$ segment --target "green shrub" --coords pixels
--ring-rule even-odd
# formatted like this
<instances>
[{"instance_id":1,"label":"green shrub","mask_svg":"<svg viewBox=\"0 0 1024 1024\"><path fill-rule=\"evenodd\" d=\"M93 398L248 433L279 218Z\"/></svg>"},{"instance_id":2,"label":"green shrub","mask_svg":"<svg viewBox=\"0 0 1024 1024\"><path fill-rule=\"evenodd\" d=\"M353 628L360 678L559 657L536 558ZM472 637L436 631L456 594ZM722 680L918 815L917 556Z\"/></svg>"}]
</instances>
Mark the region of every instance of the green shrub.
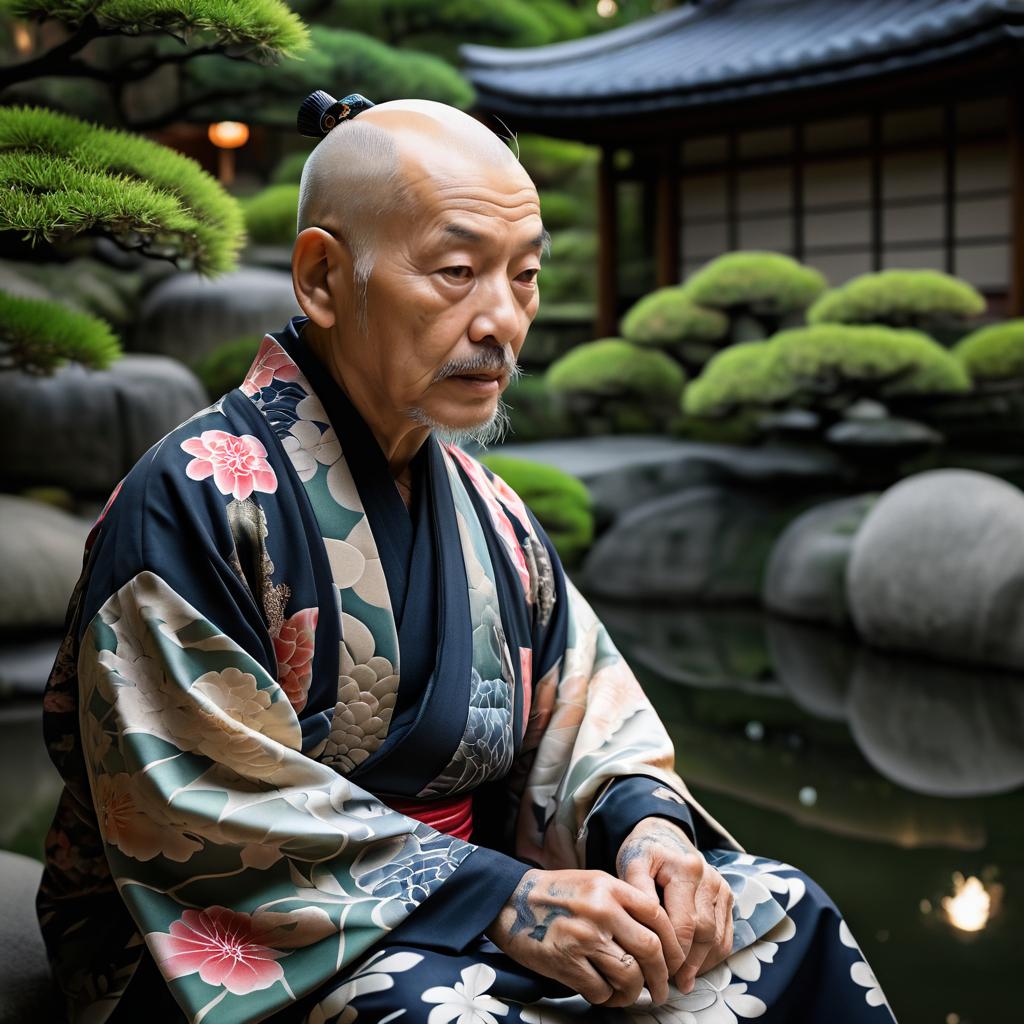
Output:
<instances>
[{"instance_id":1,"label":"green shrub","mask_svg":"<svg viewBox=\"0 0 1024 1024\"><path fill-rule=\"evenodd\" d=\"M197 362L194 367L195 372L204 386L211 400L215 400L227 392L241 384L257 353L262 338L253 336L245 336L223 344Z\"/></svg>"},{"instance_id":2,"label":"green shrub","mask_svg":"<svg viewBox=\"0 0 1024 1024\"><path fill-rule=\"evenodd\" d=\"M571 421L563 406L549 391L542 377L524 376L508 387L502 397L508 412L512 438L517 441L530 441L567 436L572 433Z\"/></svg>"},{"instance_id":3,"label":"green shrub","mask_svg":"<svg viewBox=\"0 0 1024 1024\"><path fill-rule=\"evenodd\" d=\"M781 253L755 250L726 253L714 259L692 274L683 285L686 295L696 304L721 309L748 308L761 315L781 316L806 308L826 289L827 283L822 274Z\"/></svg>"},{"instance_id":4,"label":"green shrub","mask_svg":"<svg viewBox=\"0 0 1024 1024\"><path fill-rule=\"evenodd\" d=\"M622 319L621 334L633 343L667 347L687 342L716 342L726 337L729 327L729 318L719 310L702 307L693 303L682 288L674 286L658 289L645 296L632 306Z\"/></svg>"},{"instance_id":5,"label":"green shrub","mask_svg":"<svg viewBox=\"0 0 1024 1024\"><path fill-rule=\"evenodd\" d=\"M539 194L542 220L546 228L553 232L578 227L582 224L587 223L590 217L591 205L585 203L577 196L568 192L552 190L541 190Z\"/></svg>"},{"instance_id":6,"label":"green shrub","mask_svg":"<svg viewBox=\"0 0 1024 1024\"><path fill-rule=\"evenodd\" d=\"M953 353L975 381L992 381L1024 378L1024 319L1016 319L987 326L973 332L959 342L953 349Z\"/></svg>"},{"instance_id":7,"label":"green shrub","mask_svg":"<svg viewBox=\"0 0 1024 1024\"><path fill-rule=\"evenodd\" d=\"M578 346L556 361L548 368L544 379L554 394L582 394L596 396L620 397L653 402L675 402L685 382L685 373L672 359L659 351L640 347L620 338L605 338Z\"/></svg>"},{"instance_id":8,"label":"green shrub","mask_svg":"<svg viewBox=\"0 0 1024 1024\"><path fill-rule=\"evenodd\" d=\"M581 143L532 134L521 134L510 145L514 152L518 152L520 162L527 171L538 188L563 188L571 184L578 186L593 182L600 154L599 148Z\"/></svg>"},{"instance_id":9,"label":"green shrub","mask_svg":"<svg viewBox=\"0 0 1024 1024\"><path fill-rule=\"evenodd\" d=\"M686 416L699 417L716 417L728 415L746 406L770 406L788 400L796 391L796 382L780 360L778 350L771 342L753 341L733 345L716 354L706 365L699 377L692 381L683 393L681 407Z\"/></svg>"},{"instance_id":10,"label":"green shrub","mask_svg":"<svg viewBox=\"0 0 1024 1024\"><path fill-rule=\"evenodd\" d=\"M71 359L91 369L104 369L121 356L122 346L105 321L97 317L65 307L56 302L44 299L25 298L0 292L0 370L19 369L26 372L42 375L50 374Z\"/></svg>"},{"instance_id":11,"label":"green shrub","mask_svg":"<svg viewBox=\"0 0 1024 1024\"><path fill-rule=\"evenodd\" d=\"M520 496L537 518L553 542L561 560L568 564L576 563L593 541L594 525L591 497L586 487L581 481L557 468L523 459L495 454L484 456L481 461L500 477Z\"/></svg>"},{"instance_id":12,"label":"green shrub","mask_svg":"<svg viewBox=\"0 0 1024 1024\"><path fill-rule=\"evenodd\" d=\"M953 276L934 270L893 269L880 272L860 275L822 296L807 312L808 323L874 323L892 326L921 326L938 319L961 319L981 314L985 308L985 300L973 286Z\"/></svg>"},{"instance_id":13,"label":"green shrub","mask_svg":"<svg viewBox=\"0 0 1024 1024\"><path fill-rule=\"evenodd\" d=\"M274 245L289 245L294 242L296 234L298 186L290 184L270 185L259 193L241 201L247 229L251 241L257 244Z\"/></svg>"},{"instance_id":14,"label":"green shrub","mask_svg":"<svg viewBox=\"0 0 1024 1024\"><path fill-rule=\"evenodd\" d=\"M118 244L148 256L167 258L209 277L233 269L246 236L238 202L194 160L146 138L119 130L103 128L51 110L24 106L8 106L0 109L0 221L8 233L34 245L42 241L67 243L80 234L108 236Z\"/></svg>"},{"instance_id":15,"label":"green shrub","mask_svg":"<svg viewBox=\"0 0 1024 1024\"><path fill-rule=\"evenodd\" d=\"M597 241L595 232L581 229L570 229L553 232L550 253L543 262L538 281L542 301L558 303L567 302L593 301L596 295L596 280Z\"/></svg>"},{"instance_id":16,"label":"green shrub","mask_svg":"<svg viewBox=\"0 0 1024 1024\"><path fill-rule=\"evenodd\" d=\"M305 163L309 156L311 151L298 151L289 154L282 158L275 167L270 176L270 184L274 185L281 184L293 184L297 186L300 182Z\"/></svg>"}]
</instances>

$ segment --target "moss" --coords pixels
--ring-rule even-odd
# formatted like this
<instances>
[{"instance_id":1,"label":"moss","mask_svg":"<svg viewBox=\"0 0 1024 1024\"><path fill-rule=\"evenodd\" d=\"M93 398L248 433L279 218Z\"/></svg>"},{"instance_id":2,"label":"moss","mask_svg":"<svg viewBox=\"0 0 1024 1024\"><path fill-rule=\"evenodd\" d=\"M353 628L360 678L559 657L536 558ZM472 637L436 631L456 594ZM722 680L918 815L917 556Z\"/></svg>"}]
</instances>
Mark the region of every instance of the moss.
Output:
<instances>
[{"instance_id":1,"label":"moss","mask_svg":"<svg viewBox=\"0 0 1024 1024\"><path fill-rule=\"evenodd\" d=\"M953 276L934 270L893 269L880 272L860 275L822 296L807 312L808 323L830 322L855 324L872 323L900 326L922 325L932 320L944 318L964 318L978 315L985 310L985 300L973 286Z\"/></svg>"},{"instance_id":2,"label":"moss","mask_svg":"<svg viewBox=\"0 0 1024 1024\"><path fill-rule=\"evenodd\" d=\"M802 265L790 257L780 253L756 250L727 253L713 260L695 272L684 284L685 293L694 303L718 309L747 307L759 313L779 316L808 307L827 287L826 278L816 270Z\"/></svg>"},{"instance_id":3,"label":"moss","mask_svg":"<svg viewBox=\"0 0 1024 1024\"><path fill-rule=\"evenodd\" d=\"M576 563L593 541L594 525L591 497L585 485L574 477L552 466L498 454L485 456L481 461L512 488L520 496L537 518L553 542L561 559L568 564Z\"/></svg>"},{"instance_id":4,"label":"moss","mask_svg":"<svg viewBox=\"0 0 1024 1024\"><path fill-rule=\"evenodd\" d=\"M119 341L105 321L89 314L69 309L56 302L43 299L26 298L0 293L0 369L18 369L35 374L48 375L71 359L91 369L104 369L120 357L122 350Z\"/></svg>"},{"instance_id":5,"label":"moss","mask_svg":"<svg viewBox=\"0 0 1024 1024\"><path fill-rule=\"evenodd\" d=\"M0 109L0 223L28 244L68 242L80 234L105 235L123 247L156 257L167 258L207 276L233 270L245 236L240 204L194 160L143 137L119 130L103 128L57 112L28 106L11 106Z\"/></svg>"},{"instance_id":6,"label":"moss","mask_svg":"<svg viewBox=\"0 0 1024 1024\"><path fill-rule=\"evenodd\" d=\"M210 398L214 400L241 384L258 350L261 338L253 336L246 336L225 343L198 361L194 367L195 372L203 384Z\"/></svg>"},{"instance_id":7,"label":"moss","mask_svg":"<svg viewBox=\"0 0 1024 1024\"><path fill-rule=\"evenodd\" d=\"M671 358L658 351L640 347L620 338L605 338L578 346L552 364L545 375L545 381L554 393L633 398L642 401L675 403L685 382L685 373Z\"/></svg>"},{"instance_id":8,"label":"moss","mask_svg":"<svg viewBox=\"0 0 1024 1024\"><path fill-rule=\"evenodd\" d=\"M242 201L243 211L250 240L256 244L275 245L289 245L294 242L296 233L298 186L290 184L271 185L259 193Z\"/></svg>"},{"instance_id":9,"label":"moss","mask_svg":"<svg viewBox=\"0 0 1024 1024\"><path fill-rule=\"evenodd\" d=\"M769 406L789 399L796 391L796 382L779 359L777 350L770 342L754 341L730 346L713 357L704 368L700 376L690 383L682 397L682 410L689 417L714 417L726 415L745 406Z\"/></svg>"},{"instance_id":10,"label":"moss","mask_svg":"<svg viewBox=\"0 0 1024 1024\"><path fill-rule=\"evenodd\" d=\"M681 287L675 286L661 288L645 296L632 306L622 319L621 330L622 336L633 343L660 346L669 346L692 342L710 342L722 340L729 330L729 318L718 310L698 306L691 301Z\"/></svg>"},{"instance_id":11,"label":"moss","mask_svg":"<svg viewBox=\"0 0 1024 1024\"><path fill-rule=\"evenodd\" d=\"M987 326L973 332L958 343L953 350L953 354L975 381L987 381L1024 379L1024 319L1016 319Z\"/></svg>"},{"instance_id":12,"label":"moss","mask_svg":"<svg viewBox=\"0 0 1024 1024\"><path fill-rule=\"evenodd\" d=\"M584 203L578 196L565 191L541 190L539 194L542 218L546 228L553 232L578 227L590 219L590 205Z\"/></svg>"}]
</instances>

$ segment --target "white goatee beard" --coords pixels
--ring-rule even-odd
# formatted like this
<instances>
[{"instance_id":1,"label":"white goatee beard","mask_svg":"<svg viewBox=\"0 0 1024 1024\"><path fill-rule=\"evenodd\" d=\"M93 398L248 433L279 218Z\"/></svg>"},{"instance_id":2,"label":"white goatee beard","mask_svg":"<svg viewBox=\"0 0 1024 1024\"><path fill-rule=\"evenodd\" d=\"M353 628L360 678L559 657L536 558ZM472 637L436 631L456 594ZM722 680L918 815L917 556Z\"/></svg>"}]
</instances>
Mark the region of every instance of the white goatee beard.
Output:
<instances>
[{"instance_id":1,"label":"white goatee beard","mask_svg":"<svg viewBox=\"0 0 1024 1024\"><path fill-rule=\"evenodd\" d=\"M432 418L421 407L410 407L404 413L415 422L430 429L441 443L462 446L469 442L474 442L483 447L502 441L509 430L510 422L508 411L503 399L499 398L495 411L487 420L479 424L467 427L455 427L440 423Z\"/></svg>"}]
</instances>

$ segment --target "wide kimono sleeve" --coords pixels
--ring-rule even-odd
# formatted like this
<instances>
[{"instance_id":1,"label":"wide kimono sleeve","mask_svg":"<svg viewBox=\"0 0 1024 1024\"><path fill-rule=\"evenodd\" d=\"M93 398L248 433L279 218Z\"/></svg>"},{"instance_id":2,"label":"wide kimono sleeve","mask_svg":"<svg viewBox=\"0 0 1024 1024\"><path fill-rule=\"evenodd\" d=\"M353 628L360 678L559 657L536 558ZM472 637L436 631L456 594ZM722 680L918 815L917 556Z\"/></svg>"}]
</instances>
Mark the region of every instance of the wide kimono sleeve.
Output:
<instances>
[{"instance_id":1,"label":"wide kimono sleeve","mask_svg":"<svg viewBox=\"0 0 1024 1024\"><path fill-rule=\"evenodd\" d=\"M272 503L278 483L261 442L211 417L189 433L164 439L165 451L137 467L106 513L83 598L78 633L79 727L86 776L113 881L160 973L189 1020L223 1024L261 1021L321 986L438 892L478 848L399 813L303 751L308 718L297 714L306 696L300 683L314 639L316 616L294 606L303 567L305 537L294 536L292 592L282 585L271 592L292 633L270 635L265 606L245 583L227 518L244 512L259 522L258 498ZM215 443L238 446L238 469L214 479L204 463L204 452Z\"/></svg>"}]
</instances>

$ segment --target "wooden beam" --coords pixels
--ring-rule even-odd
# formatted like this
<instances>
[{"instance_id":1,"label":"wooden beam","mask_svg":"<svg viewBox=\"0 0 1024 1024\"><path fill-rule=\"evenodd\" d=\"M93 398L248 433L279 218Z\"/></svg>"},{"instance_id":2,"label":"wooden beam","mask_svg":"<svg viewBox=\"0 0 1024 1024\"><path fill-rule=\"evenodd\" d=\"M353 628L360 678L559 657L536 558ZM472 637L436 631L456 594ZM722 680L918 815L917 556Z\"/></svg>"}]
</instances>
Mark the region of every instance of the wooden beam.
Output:
<instances>
[{"instance_id":1,"label":"wooden beam","mask_svg":"<svg viewBox=\"0 0 1024 1024\"><path fill-rule=\"evenodd\" d=\"M674 137L663 149L660 155L657 185L656 216L656 280L658 288L678 284L680 280L679 256L680 252L680 213L679 194L680 182L678 162L678 142Z\"/></svg>"},{"instance_id":2,"label":"wooden beam","mask_svg":"<svg viewBox=\"0 0 1024 1024\"><path fill-rule=\"evenodd\" d=\"M617 186L614 164L614 147L603 146L598 171L598 254L597 277L597 319L596 328L599 338L617 334L618 310L617 254L618 244L618 219Z\"/></svg>"},{"instance_id":3,"label":"wooden beam","mask_svg":"<svg viewBox=\"0 0 1024 1024\"><path fill-rule=\"evenodd\" d=\"M1024 317L1024 76L1019 73L1014 76L1011 94L1009 131L1011 174L1010 281L1008 315L1012 317Z\"/></svg>"}]
</instances>

